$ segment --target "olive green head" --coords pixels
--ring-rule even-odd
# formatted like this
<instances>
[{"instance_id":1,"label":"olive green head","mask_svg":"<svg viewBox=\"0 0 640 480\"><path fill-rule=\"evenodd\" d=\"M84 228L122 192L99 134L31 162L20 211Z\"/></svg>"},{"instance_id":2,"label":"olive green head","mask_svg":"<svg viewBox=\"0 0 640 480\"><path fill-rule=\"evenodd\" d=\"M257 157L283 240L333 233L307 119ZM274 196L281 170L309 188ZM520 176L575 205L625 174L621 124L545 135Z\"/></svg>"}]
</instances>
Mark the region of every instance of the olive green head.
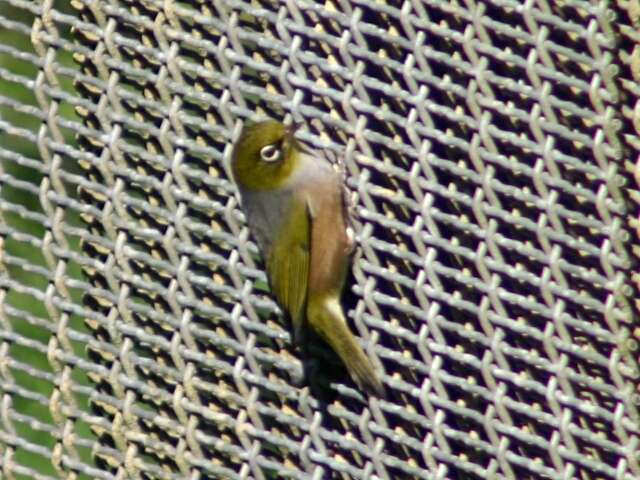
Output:
<instances>
[{"instance_id":1,"label":"olive green head","mask_svg":"<svg viewBox=\"0 0 640 480\"><path fill-rule=\"evenodd\" d=\"M289 177L295 168L301 147L294 137L298 124L287 127L280 122L273 120L267 120L262 122L246 125L243 129L234 147L232 155L232 169L235 181L242 188L254 191L278 189Z\"/></svg>"}]
</instances>

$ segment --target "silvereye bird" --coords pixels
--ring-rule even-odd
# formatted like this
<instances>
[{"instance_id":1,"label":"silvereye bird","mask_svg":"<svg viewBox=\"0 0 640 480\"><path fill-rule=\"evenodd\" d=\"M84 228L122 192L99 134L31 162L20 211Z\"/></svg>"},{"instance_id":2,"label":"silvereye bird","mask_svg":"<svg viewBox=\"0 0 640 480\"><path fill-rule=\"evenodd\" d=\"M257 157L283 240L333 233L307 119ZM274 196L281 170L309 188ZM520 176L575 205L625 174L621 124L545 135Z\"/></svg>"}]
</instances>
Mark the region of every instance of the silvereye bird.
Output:
<instances>
[{"instance_id":1,"label":"silvereye bird","mask_svg":"<svg viewBox=\"0 0 640 480\"><path fill-rule=\"evenodd\" d=\"M294 138L297 125L286 127L278 121L268 120L246 126L234 146L232 157L232 172L240 192L242 205L251 231L264 257L269 285L278 304L290 316L295 342L302 342L304 329L309 328L321 337L338 355L359 387L378 395L384 395L384 389L378 374L349 329L340 302L340 296L346 280L353 243L342 178L322 154L310 150Z\"/></svg>"}]
</instances>

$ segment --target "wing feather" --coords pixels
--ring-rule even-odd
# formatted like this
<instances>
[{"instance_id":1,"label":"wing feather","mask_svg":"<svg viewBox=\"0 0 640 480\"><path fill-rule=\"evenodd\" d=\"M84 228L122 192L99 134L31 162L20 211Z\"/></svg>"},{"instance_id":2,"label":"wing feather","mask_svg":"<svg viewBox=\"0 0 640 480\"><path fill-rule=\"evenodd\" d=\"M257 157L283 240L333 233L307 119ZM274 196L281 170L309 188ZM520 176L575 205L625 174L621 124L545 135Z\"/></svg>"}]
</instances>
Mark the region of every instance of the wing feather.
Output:
<instances>
[{"instance_id":1,"label":"wing feather","mask_svg":"<svg viewBox=\"0 0 640 480\"><path fill-rule=\"evenodd\" d=\"M310 235L311 227L309 213L305 202L300 201L293 204L288 216L288 220L279 231L278 238L273 242L267 258L267 272L272 291L278 303L288 314L292 322L294 337L296 342L300 341L305 319L305 314L308 285L310 253Z\"/></svg>"}]
</instances>

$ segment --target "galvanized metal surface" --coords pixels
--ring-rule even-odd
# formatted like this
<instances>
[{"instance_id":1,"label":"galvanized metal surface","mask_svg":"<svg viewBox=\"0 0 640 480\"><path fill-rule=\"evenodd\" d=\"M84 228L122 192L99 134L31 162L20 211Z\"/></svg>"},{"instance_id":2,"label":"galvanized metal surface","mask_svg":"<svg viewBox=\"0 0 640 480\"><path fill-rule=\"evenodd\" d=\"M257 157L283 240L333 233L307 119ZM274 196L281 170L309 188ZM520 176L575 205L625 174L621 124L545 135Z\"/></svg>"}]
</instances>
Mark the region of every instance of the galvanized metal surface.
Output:
<instances>
[{"instance_id":1,"label":"galvanized metal surface","mask_svg":"<svg viewBox=\"0 0 640 480\"><path fill-rule=\"evenodd\" d=\"M637 276L639 102L639 2L534 1L276 2L211 1L194 3L0 0L0 470L5 478L553 478L640 478ZM245 119L268 115L305 121L301 139L343 156L357 214L359 248L345 305L353 328L384 371L387 399L364 398L325 348L314 352L307 377L285 322L268 294L261 261L245 225L227 169L231 145Z\"/></svg>"}]
</instances>

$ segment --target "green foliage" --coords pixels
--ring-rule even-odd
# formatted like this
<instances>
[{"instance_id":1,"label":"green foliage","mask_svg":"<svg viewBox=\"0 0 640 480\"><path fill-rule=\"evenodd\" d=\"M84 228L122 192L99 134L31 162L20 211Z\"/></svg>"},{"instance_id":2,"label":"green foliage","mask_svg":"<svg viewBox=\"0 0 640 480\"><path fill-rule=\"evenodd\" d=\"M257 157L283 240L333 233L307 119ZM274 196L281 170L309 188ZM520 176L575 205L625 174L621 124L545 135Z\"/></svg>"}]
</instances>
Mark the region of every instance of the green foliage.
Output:
<instances>
[{"instance_id":1,"label":"green foliage","mask_svg":"<svg viewBox=\"0 0 640 480\"><path fill-rule=\"evenodd\" d=\"M40 58L31 42L30 33L36 19L31 11L0 1L0 173L4 179L0 183L0 224L3 234L4 263L0 275L13 281L4 298L5 321L0 329L4 339L11 335L9 354L11 361L9 371L14 380L6 387L21 390L13 393L13 411L24 419L12 419L17 435L28 442L51 450L56 443L55 432L61 428L54 420L48 404L59 376L47 356L47 349L56 328L56 314L48 311L41 298L51 282L51 269L44 257L41 243L48 231L45 221L51 220L43 210L39 195L49 167L34 140L42 129L48 129L45 112L35 93L34 81L41 72L34 60ZM31 448L16 447L14 459L16 463L37 470L43 475L58 476L50 460ZM56 104L57 118L80 123L72 104L51 98L45 100ZM74 61L69 52L56 49L55 64L73 69ZM78 280L82 277L79 265L66 260L65 277ZM63 75L57 75L58 88L67 93L74 93L72 79ZM71 314L68 328L78 332L86 331L82 318ZM91 439L93 435L87 425L76 420L75 431L80 437ZM77 225L80 221L77 212L67 208L64 214L65 225ZM66 145L75 146L75 133L58 124ZM89 385L85 373L76 368L71 375L76 384ZM59 36L70 41L70 27L56 24ZM79 171L74 164L75 160L62 158L64 170L68 172ZM73 252L79 250L79 238L67 235L66 240ZM89 449L78 448L82 461L91 464ZM81 293L69 288L72 303L81 304ZM84 356L84 346L72 341L73 354ZM76 197L76 188L72 185L65 185L69 197ZM78 403L86 412L88 399L77 396ZM56 5L57 10L70 8Z\"/></svg>"}]
</instances>

